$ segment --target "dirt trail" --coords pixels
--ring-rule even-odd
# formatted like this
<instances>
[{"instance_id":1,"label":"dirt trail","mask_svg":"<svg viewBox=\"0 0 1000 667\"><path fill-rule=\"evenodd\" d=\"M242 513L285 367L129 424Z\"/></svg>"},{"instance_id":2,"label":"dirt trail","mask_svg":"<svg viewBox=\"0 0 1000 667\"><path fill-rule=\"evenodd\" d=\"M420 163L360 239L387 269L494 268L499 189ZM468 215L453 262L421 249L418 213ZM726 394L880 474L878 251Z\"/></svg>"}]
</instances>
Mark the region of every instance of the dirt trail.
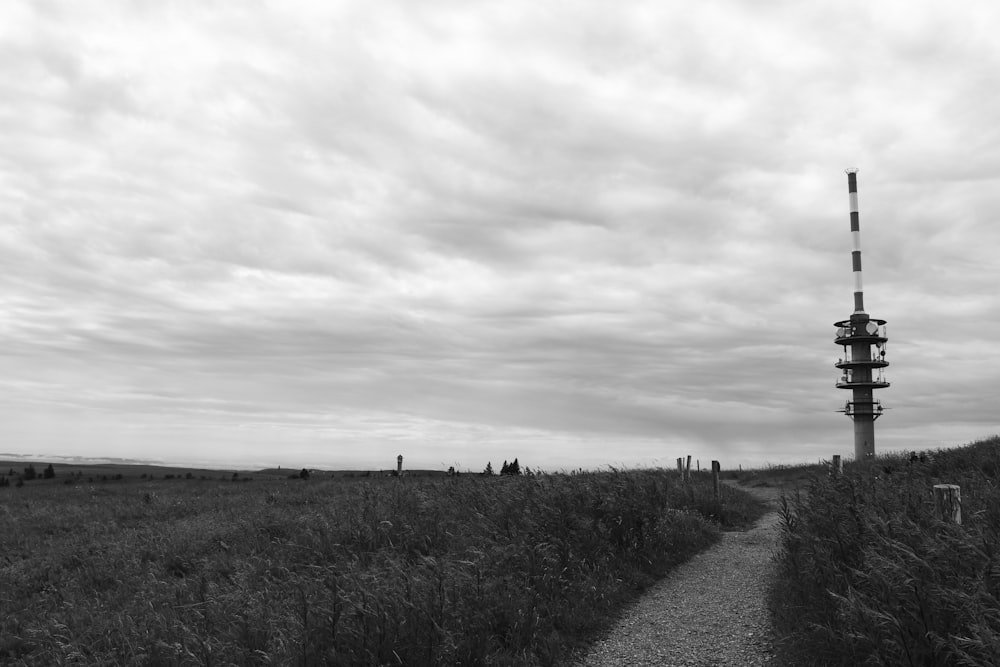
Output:
<instances>
[{"instance_id":1,"label":"dirt trail","mask_svg":"<svg viewBox=\"0 0 1000 667\"><path fill-rule=\"evenodd\" d=\"M772 509L747 532L725 532L719 544L693 558L648 591L646 595L626 611L613 630L576 664L582 667L634 665L681 666L774 666L771 633L766 598L774 573L773 557L779 542L777 503L781 490L767 487L751 488L732 485L768 501Z\"/></svg>"}]
</instances>

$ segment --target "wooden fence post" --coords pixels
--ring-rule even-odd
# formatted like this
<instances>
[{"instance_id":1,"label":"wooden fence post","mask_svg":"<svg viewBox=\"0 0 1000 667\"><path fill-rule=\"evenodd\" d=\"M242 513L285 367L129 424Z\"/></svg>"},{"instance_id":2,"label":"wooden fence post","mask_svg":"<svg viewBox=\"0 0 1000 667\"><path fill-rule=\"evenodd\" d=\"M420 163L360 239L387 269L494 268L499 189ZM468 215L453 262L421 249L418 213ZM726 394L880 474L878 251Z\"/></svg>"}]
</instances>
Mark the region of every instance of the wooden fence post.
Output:
<instances>
[{"instance_id":1,"label":"wooden fence post","mask_svg":"<svg viewBox=\"0 0 1000 667\"><path fill-rule=\"evenodd\" d=\"M691 459L692 459L691 455L687 455L686 466L684 473L684 477L685 481L690 481L690 469Z\"/></svg>"},{"instance_id":2,"label":"wooden fence post","mask_svg":"<svg viewBox=\"0 0 1000 667\"><path fill-rule=\"evenodd\" d=\"M712 468L712 472L713 492L715 501L719 501L721 496L720 477L720 462L714 459L711 464Z\"/></svg>"},{"instance_id":3,"label":"wooden fence post","mask_svg":"<svg viewBox=\"0 0 1000 667\"><path fill-rule=\"evenodd\" d=\"M938 484L933 487L935 499L935 504L938 515L944 522L950 522L960 525L962 524L960 486L952 484Z\"/></svg>"},{"instance_id":4,"label":"wooden fence post","mask_svg":"<svg viewBox=\"0 0 1000 667\"><path fill-rule=\"evenodd\" d=\"M843 467L842 460L840 455L833 455L832 460L832 469L831 473L833 477L838 477L842 475L843 471Z\"/></svg>"},{"instance_id":5,"label":"wooden fence post","mask_svg":"<svg viewBox=\"0 0 1000 667\"><path fill-rule=\"evenodd\" d=\"M677 458L677 467L678 471L681 475L683 478L683 458Z\"/></svg>"}]
</instances>

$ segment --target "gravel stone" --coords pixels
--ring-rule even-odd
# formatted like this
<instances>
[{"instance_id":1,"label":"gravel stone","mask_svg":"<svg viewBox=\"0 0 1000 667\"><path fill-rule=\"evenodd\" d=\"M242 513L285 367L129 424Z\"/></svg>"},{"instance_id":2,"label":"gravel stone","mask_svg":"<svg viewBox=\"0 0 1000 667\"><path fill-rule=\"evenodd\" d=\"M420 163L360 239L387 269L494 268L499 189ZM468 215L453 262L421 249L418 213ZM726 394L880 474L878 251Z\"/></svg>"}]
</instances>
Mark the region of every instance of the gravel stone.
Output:
<instances>
[{"instance_id":1,"label":"gravel stone","mask_svg":"<svg viewBox=\"0 0 1000 667\"><path fill-rule=\"evenodd\" d=\"M680 566L624 612L615 627L574 665L581 667L639 666L678 667L736 666L745 667L774 666L773 639L766 599L775 571L774 555L779 544L778 519L776 501L780 494L776 489L739 487L770 502L773 508L747 532L726 532L719 543Z\"/></svg>"}]
</instances>

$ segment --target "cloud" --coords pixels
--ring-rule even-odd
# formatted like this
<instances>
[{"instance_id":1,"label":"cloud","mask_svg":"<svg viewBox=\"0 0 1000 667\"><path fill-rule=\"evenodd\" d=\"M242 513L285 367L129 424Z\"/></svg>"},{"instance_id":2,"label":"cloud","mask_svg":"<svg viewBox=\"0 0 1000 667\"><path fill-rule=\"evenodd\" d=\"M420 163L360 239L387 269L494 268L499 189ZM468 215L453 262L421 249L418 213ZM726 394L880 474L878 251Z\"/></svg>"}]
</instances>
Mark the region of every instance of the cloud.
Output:
<instances>
[{"instance_id":1,"label":"cloud","mask_svg":"<svg viewBox=\"0 0 1000 667\"><path fill-rule=\"evenodd\" d=\"M137 445L161 458L270 461L278 450L312 465L373 467L405 447L408 461L427 466L460 460L475 468L513 456L551 468L622 463L670 462L681 448L745 463L810 458L850 448L850 426L834 411L846 397L835 389L833 322L849 315L851 285L845 167L860 166L863 258L869 310L890 321L890 388L881 398L895 410L878 424L888 448L952 443L998 430L988 398L996 379L988 364L997 336L996 262L997 96L988 84L999 54L987 27L997 19L994 7L976 2L964 12L898 3L726 4L675 9L659 3L509 3L488 8L464 3L309 3L248 7L209 3L75 5L12 3L0 10L0 211L0 303L8 373L1 405L16 450L132 457Z\"/></svg>"}]
</instances>

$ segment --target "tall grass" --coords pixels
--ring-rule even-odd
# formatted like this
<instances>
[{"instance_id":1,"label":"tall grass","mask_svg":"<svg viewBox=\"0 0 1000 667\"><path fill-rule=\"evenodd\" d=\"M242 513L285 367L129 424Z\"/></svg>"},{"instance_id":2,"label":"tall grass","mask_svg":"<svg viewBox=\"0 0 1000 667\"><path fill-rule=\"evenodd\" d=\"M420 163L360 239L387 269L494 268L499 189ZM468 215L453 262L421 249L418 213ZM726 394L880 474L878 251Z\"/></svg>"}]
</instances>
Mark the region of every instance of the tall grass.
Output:
<instances>
[{"instance_id":1,"label":"tall grass","mask_svg":"<svg viewBox=\"0 0 1000 667\"><path fill-rule=\"evenodd\" d=\"M683 484L665 471L609 472L568 476L311 481L291 480L235 484L213 481L167 481L74 486L33 484L3 490L0 509L0 662L16 664L165 664L512 665L553 664L569 649L605 626L621 602L718 538L719 523L752 520L757 508L728 488L722 504L714 502L706 479Z\"/></svg>"},{"instance_id":2,"label":"tall grass","mask_svg":"<svg viewBox=\"0 0 1000 667\"><path fill-rule=\"evenodd\" d=\"M1000 438L995 437L959 449L935 451L925 464L901 455L881 458L873 463L846 465L843 478L815 475L805 492L784 500L782 511L783 543L778 584L772 595L772 611L790 665L963 665L972 667L998 664L1000 653L1000 488L996 479L1000 466ZM963 524L944 523L935 515L932 488L937 482L961 485Z\"/></svg>"}]
</instances>

